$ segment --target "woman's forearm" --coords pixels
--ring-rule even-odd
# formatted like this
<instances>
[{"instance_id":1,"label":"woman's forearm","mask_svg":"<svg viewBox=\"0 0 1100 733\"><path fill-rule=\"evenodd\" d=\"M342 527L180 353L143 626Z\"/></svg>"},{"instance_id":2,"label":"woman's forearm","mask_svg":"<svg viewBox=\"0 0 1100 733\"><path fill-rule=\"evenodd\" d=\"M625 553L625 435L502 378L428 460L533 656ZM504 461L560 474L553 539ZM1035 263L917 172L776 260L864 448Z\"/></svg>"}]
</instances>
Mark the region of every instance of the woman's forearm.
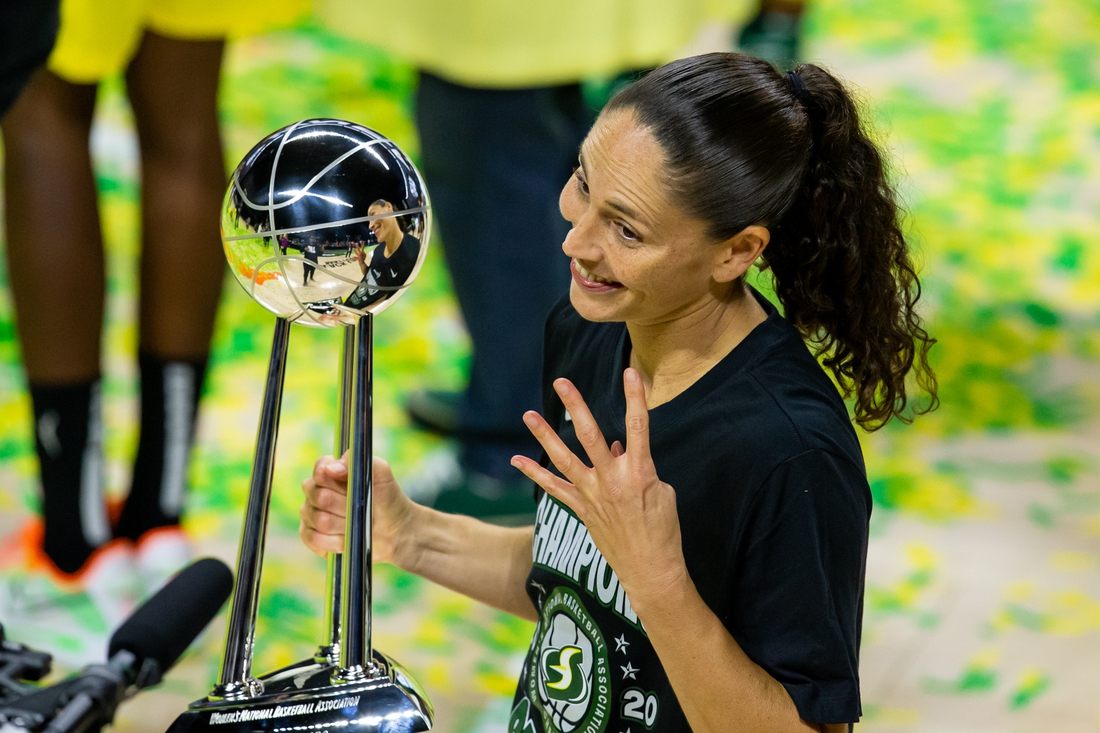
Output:
<instances>
[{"instance_id":1,"label":"woman's forearm","mask_svg":"<svg viewBox=\"0 0 1100 733\"><path fill-rule=\"evenodd\" d=\"M847 726L826 726L801 720L793 701L783 686L749 658L699 595L687 574L652 603L641 603L635 607L692 729L698 733L745 732L807 733L811 731L830 733L835 730L847 730Z\"/></svg>"},{"instance_id":2,"label":"woman's forearm","mask_svg":"<svg viewBox=\"0 0 1100 733\"><path fill-rule=\"evenodd\" d=\"M534 621L538 614L524 588L532 564L533 527L509 528L491 525L469 517L444 513L425 507L417 506L407 525L408 531L394 558L394 565L474 599L525 619Z\"/></svg>"}]
</instances>

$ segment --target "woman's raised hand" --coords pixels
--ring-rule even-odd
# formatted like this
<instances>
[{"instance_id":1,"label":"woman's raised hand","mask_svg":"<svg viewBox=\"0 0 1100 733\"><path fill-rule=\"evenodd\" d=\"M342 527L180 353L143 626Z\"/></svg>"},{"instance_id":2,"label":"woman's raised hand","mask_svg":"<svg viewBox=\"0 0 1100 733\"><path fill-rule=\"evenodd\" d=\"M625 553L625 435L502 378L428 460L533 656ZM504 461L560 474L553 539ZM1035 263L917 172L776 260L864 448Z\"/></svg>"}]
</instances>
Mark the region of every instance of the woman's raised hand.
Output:
<instances>
[{"instance_id":1,"label":"woman's raised hand","mask_svg":"<svg viewBox=\"0 0 1100 733\"><path fill-rule=\"evenodd\" d=\"M568 379L557 379L553 385L572 419L576 434L591 462L591 469L570 451L543 417L530 410L523 419L565 479L559 477L527 457L515 456L511 463L560 501L568 506L587 527L596 545L617 574L636 609L647 599L663 592L686 577L674 488L658 478L649 447L649 416L644 385L634 368L623 372L626 403L626 449L617 442L610 447L580 393Z\"/></svg>"},{"instance_id":2,"label":"woman's raised hand","mask_svg":"<svg viewBox=\"0 0 1100 733\"><path fill-rule=\"evenodd\" d=\"M302 483L305 500L300 509L300 538L309 549L322 556L328 553L342 553L344 549L348 472L348 453L339 459L329 456L320 457L315 464L313 474ZM375 562L395 562L400 539L415 508L414 503L403 493L386 461L376 456L373 460L373 522L372 557Z\"/></svg>"}]
</instances>

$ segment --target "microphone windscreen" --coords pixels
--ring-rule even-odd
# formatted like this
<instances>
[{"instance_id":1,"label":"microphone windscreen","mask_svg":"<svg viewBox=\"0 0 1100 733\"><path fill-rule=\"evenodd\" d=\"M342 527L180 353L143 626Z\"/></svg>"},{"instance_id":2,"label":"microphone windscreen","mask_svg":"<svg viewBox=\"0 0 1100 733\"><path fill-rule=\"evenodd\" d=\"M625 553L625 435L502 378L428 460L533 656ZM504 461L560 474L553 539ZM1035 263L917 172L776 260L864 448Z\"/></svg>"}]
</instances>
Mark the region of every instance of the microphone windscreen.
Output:
<instances>
[{"instance_id":1,"label":"microphone windscreen","mask_svg":"<svg viewBox=\"0 0 1100 733\"><path fill-rule=\"evenodd\" d=\"M147 658L156 659L162 673L170 668L218 612L231 593L233 582L232 573L224 563L214 558L204 558L193 563L179 573L160 590L143 604L115 631L110 640L108 658L113 657L117 652L125 650L135 655L139 664Z\"/></svg>"}]
</instances>

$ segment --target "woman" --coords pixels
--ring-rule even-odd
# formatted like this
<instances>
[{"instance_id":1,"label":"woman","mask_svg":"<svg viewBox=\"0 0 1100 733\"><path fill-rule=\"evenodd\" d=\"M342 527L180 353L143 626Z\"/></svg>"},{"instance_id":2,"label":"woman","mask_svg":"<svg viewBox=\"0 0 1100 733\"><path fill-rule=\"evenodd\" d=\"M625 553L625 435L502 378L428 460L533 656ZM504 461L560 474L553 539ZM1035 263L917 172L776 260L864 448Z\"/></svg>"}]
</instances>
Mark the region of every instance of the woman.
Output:
<instances>
[{"instance_id":1,"label":"woman","mask_svg":"<svg viewBox=\"0 0 1100 733\"><path fill-rule=\"evenodd\" d=\"M545 417L531 411L522 416L557 471L518 456L513 463L542 488L535 530L494 527L420 507L404 497L383 460L375 464L375 557L538 623L516 696L510 731L842 731L859 718L858 655L870 496L858 441L837 390L802 341L808 340L854 407L856 421L870 430L901 414L907 403L905 376L916 366L918 382L934 396L935 385L925 357L932 343L913 310L919 291L879 153L862 133L853 103L836 78L810 64L784 77L763 61L739 54L714 54L673 62L613 98L582 146L579 167L560 195L561 211L574 226L563 245L573 276L569 297L552 312L547 327ZM341 552L347 463L322 457L304 487L301 536L314 552ZM757 259L772 269L786 319L743 279Z\"/></svg>"},{"instance_id":2,"label":"woman","mask_svg":"<svg viewBox=\"0 0 1100 733\"><path fill-rule=\"evenodd\" d=\"M382 299L407 282L418 260L421 242L414 236L403 231L398 217L374 219L369 226L378 244L373 249L371 260L367 263L365 247L355 248L355 256L363 277L363 282L345 301L345 305L355 308L364 308ZM393 204L380 198L368 207L368 216L379 216L394 212Z\"/></svg>"}]
</instances>

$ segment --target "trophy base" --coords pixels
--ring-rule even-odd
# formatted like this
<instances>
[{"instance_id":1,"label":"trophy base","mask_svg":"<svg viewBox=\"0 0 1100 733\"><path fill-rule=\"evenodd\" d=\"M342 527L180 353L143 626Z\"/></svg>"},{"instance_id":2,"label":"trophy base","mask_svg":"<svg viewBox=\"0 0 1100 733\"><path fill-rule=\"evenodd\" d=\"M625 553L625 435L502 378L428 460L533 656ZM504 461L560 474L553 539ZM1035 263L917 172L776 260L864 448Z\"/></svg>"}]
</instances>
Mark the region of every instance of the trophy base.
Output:
<instances>
[{"instance_id":1,"label":"trophy base","mask_svg":"<svg viewBox=\"0 0 1100 733\"><path fill-rule=\"evenodd\" d=\"M354 725L356 733L411 733L431 730L434 711L424 692L401 666L375 649L372 660L378 673L363 680L334 684L333 679L338 667L330 663L309 660L281 669L259 678L263 692L257 696L240 699L204 699L193 702L168 729L168 733L324 733Z\"/></svg>"}]
</instances>

